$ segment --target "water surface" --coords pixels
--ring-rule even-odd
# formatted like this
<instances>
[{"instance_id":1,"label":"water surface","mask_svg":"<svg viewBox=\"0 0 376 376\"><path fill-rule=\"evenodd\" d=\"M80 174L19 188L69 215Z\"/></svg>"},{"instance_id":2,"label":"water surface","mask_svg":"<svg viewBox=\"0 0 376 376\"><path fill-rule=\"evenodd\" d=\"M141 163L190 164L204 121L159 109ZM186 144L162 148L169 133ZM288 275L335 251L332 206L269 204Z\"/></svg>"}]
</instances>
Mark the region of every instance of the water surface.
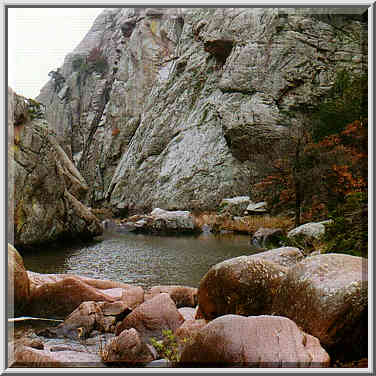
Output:
<instances>
[{"instance_id":1,"label":"water surface","mask_svg":"<svg viewBox=\"0 0 376 376\"><path fill-rule=\"evenodd\" d=\"M56 247L46 247L42 250L23 254L26 270L42 273L71 273L94 278L107 279L133 284L148 288L155 285L174 284L198 287L200 280L211 266L224 260L239 256L252 254L259 251L250 247L249 236L229 234L217 235L211 234L169 236L160 236L128 233L124 234L106 233L95 241L82 245L63 245Z\"/></svg>"}]
</instances>

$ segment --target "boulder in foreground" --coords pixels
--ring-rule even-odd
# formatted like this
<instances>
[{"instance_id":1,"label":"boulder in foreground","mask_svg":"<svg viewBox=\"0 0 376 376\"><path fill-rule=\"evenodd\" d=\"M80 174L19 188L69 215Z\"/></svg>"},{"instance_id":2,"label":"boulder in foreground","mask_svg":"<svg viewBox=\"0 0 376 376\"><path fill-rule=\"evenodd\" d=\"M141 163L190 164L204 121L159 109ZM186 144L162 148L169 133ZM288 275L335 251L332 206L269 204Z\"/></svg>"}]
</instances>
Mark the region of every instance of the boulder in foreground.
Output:
<instances>
[{"instance_id":1,"label":"boulder in foreground","mask_svg":"<svg viewBox=\"0 0 376 376\"><path fill-rule=\"evenodd\" d=\"M273 316L255 316L245 317L237 315L225 315L214 320L201 329L195 336L193 342L185 346L179 363L183 367L190 366L203 367L270 367L274 368L279 367L283 368L298 367L329 367L330 358L317 339L301 331L294 322L285 317Z\"/></svg>"}]
</instances>

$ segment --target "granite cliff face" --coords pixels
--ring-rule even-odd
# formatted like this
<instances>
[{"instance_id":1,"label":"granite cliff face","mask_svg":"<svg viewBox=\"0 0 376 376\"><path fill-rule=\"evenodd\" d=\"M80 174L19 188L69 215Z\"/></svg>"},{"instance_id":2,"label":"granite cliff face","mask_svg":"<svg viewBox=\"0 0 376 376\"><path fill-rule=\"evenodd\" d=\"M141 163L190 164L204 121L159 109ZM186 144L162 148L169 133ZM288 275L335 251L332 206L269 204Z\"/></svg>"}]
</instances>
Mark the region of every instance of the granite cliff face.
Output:
<instances>
[{"instance_id":1,"label":"granite cliff face","mask_svg":"<svg viewBox=\"0 0 376 376\"><path fill-rule=\"evenodd\" d=\"M9 200L14 211L10 215L14 223L9 223L10 230L8 235L14 236L14 245L21 248L31 247L63 238L76 239L89 239L102 233L102 228L98 220L82 202L85 198L88 188L80 173L56 141L52 130L49 130L40 108L36 103L17 95L9 88L8 93L8 125L10 137L8 152L10 175L13 188L9 192Z\"/></svg>"},{"instance_id":2,"label":"granite cliff face","mask_svg":"<svg viewBox=\"0 0 376 376\"><path fill-rule=\"evenodd\" d=\"M180 9L134 8L105 9L97 19L85 38L65 60L58 77L54 77L43 87L37 100L45 104L48 123L56 133L60 144L77 166L89 186L88 202L92 205L107 205L126 210L145 211L153 208L206 210L215 208L224 197L249 194L251 180L262 168L255 155L266 154L297 125L307 109L314 108L332 87L338 70L343 68L355 72L365 71L367 62L367 29L360 9L346 10L348 15L337 15L315 10L263 8Z\"/></svg>"}]
</instances>

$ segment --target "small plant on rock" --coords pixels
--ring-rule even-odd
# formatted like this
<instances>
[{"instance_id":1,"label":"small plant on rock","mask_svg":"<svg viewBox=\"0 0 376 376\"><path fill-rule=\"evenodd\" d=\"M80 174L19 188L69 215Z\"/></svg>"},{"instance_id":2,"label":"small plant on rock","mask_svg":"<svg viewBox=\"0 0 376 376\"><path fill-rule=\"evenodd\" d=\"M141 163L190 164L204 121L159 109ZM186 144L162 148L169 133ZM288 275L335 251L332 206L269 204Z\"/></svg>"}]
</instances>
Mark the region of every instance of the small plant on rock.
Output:
<instances>
[{"instance_id":1,"label":"small plant on rock","mask_svg":"<svg viewBox=\"0 0 376 376\"><path fill-rule=\"evenodd\" d=\"M172 363L176 363L180 361L181 353L181 347L192 341L192 338L184 338L180 340L175 336L171 330L162 330L163 340L159 341L154 338L149 339L152 345L153 345L157 352L160 357L166 359Z\"/></svg>"}]
</instances>

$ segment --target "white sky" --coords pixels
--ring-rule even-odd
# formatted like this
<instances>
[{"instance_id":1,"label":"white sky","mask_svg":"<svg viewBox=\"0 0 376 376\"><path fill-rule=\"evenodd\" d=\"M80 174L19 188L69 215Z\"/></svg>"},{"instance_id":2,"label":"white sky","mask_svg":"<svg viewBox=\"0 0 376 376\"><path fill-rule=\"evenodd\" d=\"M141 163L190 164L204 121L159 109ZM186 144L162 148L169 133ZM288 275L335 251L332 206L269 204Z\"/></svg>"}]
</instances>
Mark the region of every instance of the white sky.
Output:
<instances>
[{"instance_id":1,"label":"white sky","mask_svg":"<svg viewBox=\"0 0 376 376\"><path fill-rule=\"evenodd\" d=\"M89 30L95 19L104 8L8 8L8 84L16 93L27 97L34 98L39 95L40 89L49 80L48 73L63 64L65 56L74 50Z\"/></svg>"}]
</instances>

